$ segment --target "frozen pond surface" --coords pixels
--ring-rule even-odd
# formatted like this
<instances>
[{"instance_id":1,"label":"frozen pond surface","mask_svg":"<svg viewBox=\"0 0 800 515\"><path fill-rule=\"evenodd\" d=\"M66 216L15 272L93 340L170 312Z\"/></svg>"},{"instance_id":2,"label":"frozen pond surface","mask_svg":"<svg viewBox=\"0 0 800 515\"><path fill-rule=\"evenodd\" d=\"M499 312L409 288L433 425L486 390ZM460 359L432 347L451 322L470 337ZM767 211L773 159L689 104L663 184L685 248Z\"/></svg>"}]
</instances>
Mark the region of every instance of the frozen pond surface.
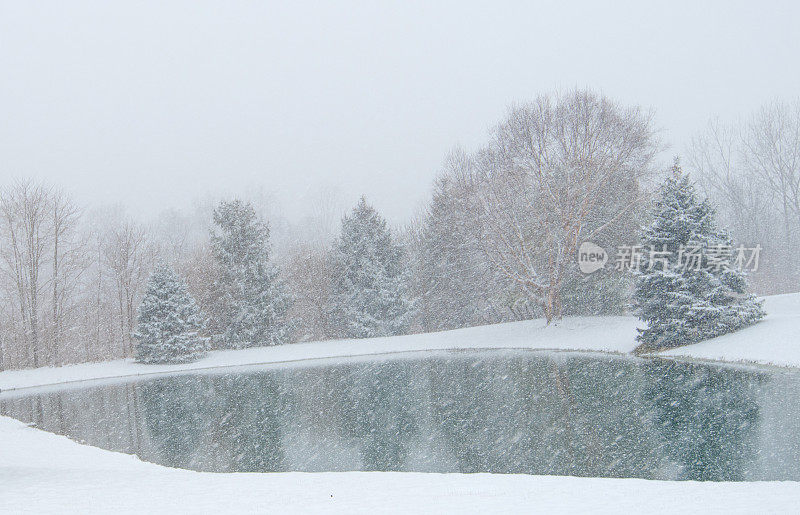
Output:
<instances>
[{"instance_id":1,"label":"frozen pond surface","mask_svg":"<svg viewBox=\"0 0 800 515\"><path fill-rule=\"evenodd\" d=\"M162 465L205 471L333 471L370 470L517 473L664 479L735 480L800 479L800 375L796 371L649 360L594 354L498 350L482 351L419 353L407 356L311 362L298 366L270 366L203 373L187 373L128 382L86 383L81 387L0 396L0 413L101 448L125 452Z\"/></svg>"}]
</instances>

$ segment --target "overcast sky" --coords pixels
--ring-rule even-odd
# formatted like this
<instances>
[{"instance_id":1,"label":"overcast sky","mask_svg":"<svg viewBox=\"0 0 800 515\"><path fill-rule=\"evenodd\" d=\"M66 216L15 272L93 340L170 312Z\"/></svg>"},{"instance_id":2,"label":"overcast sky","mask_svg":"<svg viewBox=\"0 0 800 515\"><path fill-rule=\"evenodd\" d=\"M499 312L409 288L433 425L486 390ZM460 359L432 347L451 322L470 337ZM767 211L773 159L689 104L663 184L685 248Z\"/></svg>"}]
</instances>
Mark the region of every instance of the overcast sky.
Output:
<instances>
[{"instance_id":1,"label":"overcast sky","mask_svg":"<svg viewBox=\"0 0 800 515\"><path fill-rule=\"evenodd\" d=\"M333 188L348 204L363 193L395 223L405 221L428 196L430 185L448 150L459 144L471 149L482 143L510 104L553 90L587 86L625 103L653 108L672 153L681 153L688 139L715 114L731 119L775 98L792 99L800 95L800 2L548 2L319 2L155 1L39 2L0 0L0 184L14 177L38 177L63 187L84 204L121 203L148 217L165 207L184 208L198 197L239 194L259 187L272 192L289 219L302 215L321 190Z\"/></svg>"}]
</instances>

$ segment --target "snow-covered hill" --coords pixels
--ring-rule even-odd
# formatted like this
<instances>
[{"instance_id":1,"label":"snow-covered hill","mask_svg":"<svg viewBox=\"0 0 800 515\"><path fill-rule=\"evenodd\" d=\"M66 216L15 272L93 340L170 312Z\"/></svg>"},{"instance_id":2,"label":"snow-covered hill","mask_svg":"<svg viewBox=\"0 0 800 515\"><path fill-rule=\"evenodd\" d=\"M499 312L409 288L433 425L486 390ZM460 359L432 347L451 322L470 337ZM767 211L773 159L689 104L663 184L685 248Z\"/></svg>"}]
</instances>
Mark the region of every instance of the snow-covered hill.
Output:
<instances>
[{"instance_id":1,"label":"snow-covered hill","mask_svg":"<svg viewBox=\"0 0 800 515\"><path fill-rule=\"evenodd\" d=\"M768 316L758 323L748 328L689 346L683 347L660 353L664 356L680 357L720 361L761 363L785 366L800 367L800 293L765 297L765 306Z\"/></svg>"}]
</instances>

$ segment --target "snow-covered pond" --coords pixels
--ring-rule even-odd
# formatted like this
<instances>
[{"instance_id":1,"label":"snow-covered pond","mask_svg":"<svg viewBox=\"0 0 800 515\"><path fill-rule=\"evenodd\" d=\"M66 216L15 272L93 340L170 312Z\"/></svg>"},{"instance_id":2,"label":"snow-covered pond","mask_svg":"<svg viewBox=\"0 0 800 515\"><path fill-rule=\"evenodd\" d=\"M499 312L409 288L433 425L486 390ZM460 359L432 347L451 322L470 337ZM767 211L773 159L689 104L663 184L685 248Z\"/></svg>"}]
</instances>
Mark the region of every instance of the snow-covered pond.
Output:
<instances>
[{"instance_id":1,"label":"snow-covered pond","mask_svg":"<svg viewBox=\"0 0 800 515\"><path fill-rule=\"evenodd\" d=\"M518 473L666 479L742 480L800 479L800 373L791 370L639 359L605 354L495 350L420 353L383 357L308 361L301 364L238 368L176 374L131 381L90 382L54 389L0 393L0 412L96 447L139 455L142 459L168 466L205 471L336 471L367 470Z\"/></svg>"}]
</instances>

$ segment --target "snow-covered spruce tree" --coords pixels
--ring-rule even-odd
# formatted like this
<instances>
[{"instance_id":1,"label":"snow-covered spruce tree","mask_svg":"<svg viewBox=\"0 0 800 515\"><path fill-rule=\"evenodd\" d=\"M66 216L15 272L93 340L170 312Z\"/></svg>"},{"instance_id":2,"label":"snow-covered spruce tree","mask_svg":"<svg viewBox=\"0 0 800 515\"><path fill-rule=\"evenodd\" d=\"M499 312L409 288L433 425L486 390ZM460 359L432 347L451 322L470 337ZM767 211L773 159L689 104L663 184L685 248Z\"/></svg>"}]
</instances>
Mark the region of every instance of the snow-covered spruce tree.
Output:
<instances>
[{"instance_id":1,"label":"snow-covered spruce tree","mask_svg":"<svg viewBox=\"0 0 800 515\"><path fill-rule=\"evenodd\" d=\"M398 335L406 332L412 315L412 305L407 292L407 269L404 264L404 253L402 247L394 242L385 220L362 197L351 213L343 218L340 239L333 252L334 277L332 291L332 318L342 336L358 338Z\"/></svg>"},{"instance_id":2,"label":"snow-covered spruce tree","mask_svg":"<svg viewBox=\"0 0 800 515\"><path fill-rule=\"evenodd\" d=\"M641 262L637 273L634 297L634 306L639 318L647 323L648 327L639 333L640 350L668 348L693 343L743 328L754 323L765 315L760 304L747 291L746 279L742 271L731 268L729 260L721 259L718 250L731 248L731 239L716 227L714 210L707 199L699 200L694 186L688 176L684 175L676 159L671 175L662 185L652 213L653 222L640 234Z\"/></svg>"},{"instance_id":3,"label":"snow-covered spruce tree","mask_svg":"<svg viewBox=\"0 0 800 515\"><path fill-rule=\"evenodd\" d=\"M251 204L237 200L222 203L214 210L213 219L216 229L212 234L211 247L216 269L216 276L212 291L211 309L212 326L220 338L223 346L235 348L276 345L288 342L291 331L291 322L286 318L291 301L277 268L270 262L269 226L259 218Z\"/></svg>"},{"instance_id":4,"label":"snow-covered spruce tree","mask_svg":"<svg viewBox=\"0 0 800 515\"><path fill-rule=\"evenodd\" d=\"M188 292L185 282L167 265L159 264L150 276L145 294L138 310L138 323L133 335L137 342L135 349L135 360L142 363L179 363L192 361L202 356L206 350L207 339L199 334L204 326L204 320L195 301Z\"/></svg>"}]
</instances>

